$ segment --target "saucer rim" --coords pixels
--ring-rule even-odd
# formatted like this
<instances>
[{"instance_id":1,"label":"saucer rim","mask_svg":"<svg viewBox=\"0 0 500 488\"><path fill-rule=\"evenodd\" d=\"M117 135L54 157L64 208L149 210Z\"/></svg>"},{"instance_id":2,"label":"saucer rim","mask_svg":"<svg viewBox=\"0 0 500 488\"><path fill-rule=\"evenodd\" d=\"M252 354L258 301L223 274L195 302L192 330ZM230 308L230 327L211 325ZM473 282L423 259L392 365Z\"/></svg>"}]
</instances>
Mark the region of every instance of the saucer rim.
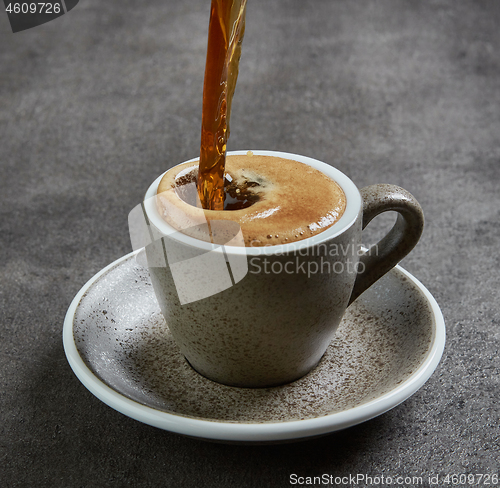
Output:
<instances>
[{"instance_id":1,"label":"saucer rim","mask_svg":"<svg viewBox=\"0 0 500 488\"><path fill-rule=\"evenodd\" d=\"M274 442L303 439L323 435L353 426L383 414L400 404L419 390L431 376L437 367L444 351L446 336L444 317L434 297L420 281L399 265L395 267L418 288L429 304L434 318L433 332L430 346L424 360L417 370L398 386L370 401L342 411L307 419L299 420L260 422L232 422L190 417L177 413L164 412L139 403L115 391L95 376L80 357L75 343L73 327L75 314L82 298L89 288L105 274L139 252L138 250L121 257L105 267L86 282L73 299L65 316L63 328L63 345L68 363L79 380L93 395L112 408L129 417L155 427L191 437L224 442Z\"/></svg>"}]
</instances>

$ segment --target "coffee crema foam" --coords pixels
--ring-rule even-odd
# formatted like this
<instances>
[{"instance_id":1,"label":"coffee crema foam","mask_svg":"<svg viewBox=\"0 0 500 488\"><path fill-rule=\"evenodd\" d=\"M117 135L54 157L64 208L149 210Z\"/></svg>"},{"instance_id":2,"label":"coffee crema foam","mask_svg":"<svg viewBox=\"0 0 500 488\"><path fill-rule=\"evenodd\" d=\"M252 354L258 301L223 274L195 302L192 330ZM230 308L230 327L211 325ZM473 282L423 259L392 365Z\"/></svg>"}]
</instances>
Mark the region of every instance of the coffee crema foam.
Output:
<instances>
[{"instance_id":1,"label":"coffee crema foam","mask_svg":"<svg viewBox=\"0 0 500 488\"><path fill-rule=\"evenodd\" d=\"M231 233L226 226L209 225L212 221L233 221L240 225L246 247L257 247L286 244L311 237L327 229L339 220L346 208L346 197L340 186L332 179L320 171L303 163L274 156L255 155L249 151L246 155L229 155L226 159L226 185L231 187L233 195L243 194L245 208L234 210L203 210L197 196L196 183L199 162L184 163L169 170L163 177L158 187L156 201L158 210L163 219L177 230L189 236L210 242L230 245Z\"/></svg>"}]
</instances>

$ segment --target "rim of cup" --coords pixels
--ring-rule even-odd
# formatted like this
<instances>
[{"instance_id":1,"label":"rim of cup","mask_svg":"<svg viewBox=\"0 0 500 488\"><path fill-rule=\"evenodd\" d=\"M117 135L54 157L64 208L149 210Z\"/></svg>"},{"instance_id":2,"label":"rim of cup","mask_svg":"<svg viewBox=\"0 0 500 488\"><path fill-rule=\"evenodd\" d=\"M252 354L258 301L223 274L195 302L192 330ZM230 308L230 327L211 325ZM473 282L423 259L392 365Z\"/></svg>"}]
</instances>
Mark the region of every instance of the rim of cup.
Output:
<instances>
[{"instance_id":1,"label":"rim of cup","mask_svg":"<svg viewBox=\"0 0 500 488\"><path fill-rule=\"evenodd\" d=\"M340 219L333 225L322 232L311 237L285 244L269 245L254 247L245 247L214 244L191 237L182 233L163 220L156 206L156 195L159 184L166 171L159 176L149 187L144 197L144 206L148 219L160 233L187 245L204 250L229 253L237 255L271 255L277 253L287 253L311 247L328 241L342 234L355 223L361 209L362 202L359 190L349 177L337 169L324 162L308 157L286 152L263 150L251 150L254 155L271 156L294 160L308 165L322 172L334 180L342 189L346 196L346 208ZM249 150L228 151L226 155L246 155ZM200 158L194 158L184 162L189 163L198 161Z\"/></svg>"}]
</instances>

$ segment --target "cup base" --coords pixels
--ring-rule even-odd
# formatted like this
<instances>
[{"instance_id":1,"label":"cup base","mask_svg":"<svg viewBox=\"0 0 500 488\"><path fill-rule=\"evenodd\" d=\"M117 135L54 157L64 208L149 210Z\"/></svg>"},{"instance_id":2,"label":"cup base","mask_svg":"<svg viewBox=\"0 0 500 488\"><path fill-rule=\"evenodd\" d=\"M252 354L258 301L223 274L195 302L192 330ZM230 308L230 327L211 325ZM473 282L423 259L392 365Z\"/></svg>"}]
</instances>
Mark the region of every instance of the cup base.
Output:
<instances>
[{"instance_id":1,"label":"cup base","mask_svg":"<svg viewBox=\"0 0 500 488\"><path fill-rule=\"evenodd\" d=\"M243 382L227 380L219 378L214 378L197 370L185 356L183 357L187 364L195 373L208 380L221 385L229 387L238 388L258 389L262 389L278 387L290 384L303 378L315 369L321 361L322 358L314 364L314 366L306 371L298 375L291 376L282 380L269 382L265 380L251 380Z\"/></svg>"}]
</instances>

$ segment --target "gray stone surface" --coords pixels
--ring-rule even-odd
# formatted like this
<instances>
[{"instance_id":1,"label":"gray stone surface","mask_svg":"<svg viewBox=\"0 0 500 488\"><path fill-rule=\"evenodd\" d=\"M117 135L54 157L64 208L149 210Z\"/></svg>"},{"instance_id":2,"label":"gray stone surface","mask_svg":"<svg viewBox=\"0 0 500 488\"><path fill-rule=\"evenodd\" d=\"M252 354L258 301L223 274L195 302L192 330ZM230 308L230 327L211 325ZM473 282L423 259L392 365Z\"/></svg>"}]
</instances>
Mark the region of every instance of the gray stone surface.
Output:
<instances>
[{"instance_id":1,"label":"gray stone surface","mask_svg":"<svg viewBox=\"0 0 500 488\"><path fill-rule=\"evenodd\" d=\"M345 431L305 443L276 446L227 446L188 439L150 427L121 415L94 398L74 376L64 357L61 334L65 310L80 287L104 266L130 251L126 218L155 176L175 164L198 154L201 100L209 8L208 0L130 2L83 0L70 13L43 26L13 34L4 13L0 20L0 487L101 487L106 486L233 487L289 487L292 472L302 476L395 475L428 477L450 473L499 473L499 287L500 191L500 1L425 1L250 1L239 81L233 105L231 149L271 149L302 153L335 165L361 186L385 181L408 188L422 204L427 217L424 237L402 265L423 282L441 305L447 325L447 343L442 362L425 386L406 402L378 418ZM376 238L390 222L383 218L369 226L366 242Z\"/></svg>"}]
</instances>

